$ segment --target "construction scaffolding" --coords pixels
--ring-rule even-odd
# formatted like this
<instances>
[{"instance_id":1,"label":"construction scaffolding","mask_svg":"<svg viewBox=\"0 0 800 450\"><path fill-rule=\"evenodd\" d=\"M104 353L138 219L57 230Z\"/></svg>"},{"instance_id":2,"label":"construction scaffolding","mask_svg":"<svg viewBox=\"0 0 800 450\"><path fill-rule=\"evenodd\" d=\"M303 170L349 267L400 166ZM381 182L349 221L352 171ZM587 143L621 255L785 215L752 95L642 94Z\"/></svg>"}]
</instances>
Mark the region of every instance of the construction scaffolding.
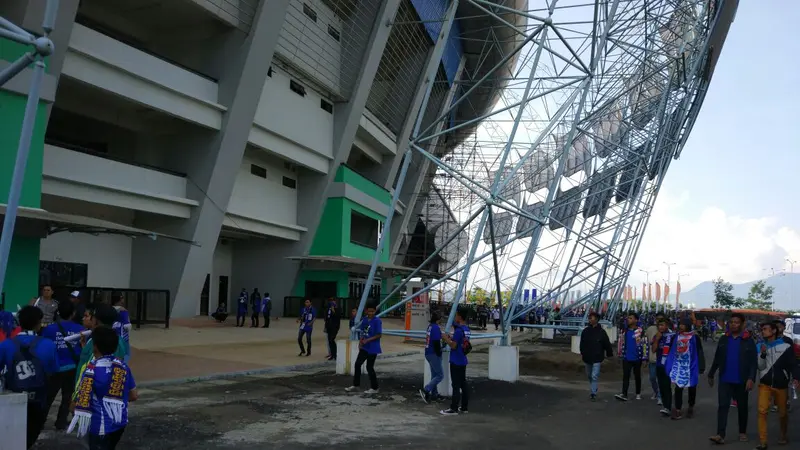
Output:
<instances>
[{"instance_id":1,"label":"construction scaffolding","mask_svg":"<svg viewBox=\"0 0 800 450\"><path fill-rule=\"evenodd\" d=\"M560 304L563 312L579 308L586 312L606 300L612 312L619 303L658 192L672 161L677 159L698 114L712 71L710 44L723 2L703 0L552 0L548 2L454 0L441 19L446 29L455 22L471 20L470 33L460 35L465 57L449 97L436 115L424 110L412 135L396 183L388 227L404 184L421 172L423 179L416 182L417 206L402 236L401 255L404 265L445 274L380 314L385 314L420 295L440 291L453 304L462 303L473 287L492 293L491 303L505 303L503 334L474 335L472 339L506 337L510 322L539 306ZM413 273L386 296L402 292L406 282L417 274ZM400 335L417 336L425 330L400 331ZM437 85L432 82L427 95L432 99ZM452 307L447 326L452 324L456 310ZM523 298L524 290L538 294ZM434 50L446 44L439 38ZM363 296L360 312L368 298Z\"/></svg>"}]
</instances>

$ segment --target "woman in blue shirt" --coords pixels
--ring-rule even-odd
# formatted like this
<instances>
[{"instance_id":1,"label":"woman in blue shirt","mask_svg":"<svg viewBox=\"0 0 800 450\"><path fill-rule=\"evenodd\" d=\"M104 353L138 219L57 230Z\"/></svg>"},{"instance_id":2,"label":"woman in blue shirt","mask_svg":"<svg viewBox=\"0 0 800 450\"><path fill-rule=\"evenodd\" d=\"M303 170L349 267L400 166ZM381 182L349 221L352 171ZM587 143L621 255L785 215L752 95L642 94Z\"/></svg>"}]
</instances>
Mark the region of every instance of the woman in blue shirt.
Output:
<instances>
[{"instance_id":1,"label":"woman in blue shirt","mask_svg":"<svg viewBox=\"0 0 800 450\"><path fill-rule=\"evenodd\" d=\"M370 389L364 392L367 394L374 394L378 393L378 382L374 366L376 358L381 352L380 340L382 335L382 320L376 316L376 306L373 304L368 304L364 311L366 316L362 320L360 326L359 352L356 358L353 385L347 388L346 391L351 392L359 389L363 363L366 362L366 366L370 382Z\"/></svg>"},{"instance_id":2,"label":"woman in blue shirt","mask_svg":"<svg viewBox=\"0 0 800 450\"><path fill-rule=\"evenodd\" d=\"M300 348L300 354L297 356L310 356L311 352L311 336L313 329L313 325L316 318L316 311L312 306L310 299L305 299L304 306L300 313L300 317L296 320L300 325L298 336L298 344ZM303 344L303 339L304 335L306 339L306 349Z\"/></svg>"}]
</instances>

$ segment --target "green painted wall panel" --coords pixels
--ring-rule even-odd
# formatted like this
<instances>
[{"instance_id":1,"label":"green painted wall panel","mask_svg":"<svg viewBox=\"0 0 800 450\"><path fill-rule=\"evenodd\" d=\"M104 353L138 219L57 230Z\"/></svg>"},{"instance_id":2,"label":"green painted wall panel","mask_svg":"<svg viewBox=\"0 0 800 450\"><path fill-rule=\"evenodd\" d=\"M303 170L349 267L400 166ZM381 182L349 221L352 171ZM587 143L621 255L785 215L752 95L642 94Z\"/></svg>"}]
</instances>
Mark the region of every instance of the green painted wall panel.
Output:
<instances>
[{"instance_id":1,"label":"green painted wall panel","mask_svg":"<svg viewBox=\"0 0 800 450\"><path fill-rule=\"evenodd\" d=\"M36 238L21 238L17 237L12 242L9 264L7 270L4 290L6 294L6 310L17 311L17 305L22 306L28 303L30 299L38 295L39 272L40 240Z\"/></svg>"},{"instance_id":2,"label":"green painted wall panel","mask_svg":"<svg viewBox=\"0 0 800 450\"><path fill-rule=\"evenodd\" d=\"M337 182L341 182L350 185L371 197L387 205L391 204L392 197L389 191L362 176L345 165L341 165L338 169L334 181Z\"/></svg>"},{"instance_id":3,"label":"green painted wall panel","mask_svg":"<svg viewBox=\"0 0 800 450\"><path fill-rule=\"evenodd\" d=\"M295 286L293 294L295 296L301 297L305 295L305 285L306 281L337 282L337 297L347 297L349 294L349 275L347 271L329 270L303 270L300 274L297 285Z\"/></svg>"}]
</instances>

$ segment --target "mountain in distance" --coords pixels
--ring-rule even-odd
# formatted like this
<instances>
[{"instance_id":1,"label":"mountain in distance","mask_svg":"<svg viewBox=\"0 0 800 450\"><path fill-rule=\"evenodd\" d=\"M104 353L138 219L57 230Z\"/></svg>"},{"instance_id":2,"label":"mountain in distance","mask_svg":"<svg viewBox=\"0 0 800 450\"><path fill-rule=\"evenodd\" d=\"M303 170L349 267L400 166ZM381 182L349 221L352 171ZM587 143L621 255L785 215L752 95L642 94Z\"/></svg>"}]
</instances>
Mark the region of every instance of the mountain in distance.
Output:
<instances>
[{"instance_id":1,"label":"mountain in distance","mask_svg":"<svg viewBox=\"0 0 800 450\"><path fill-rule=\"evenodd\" d=\"M790 273L781 273L764 279L767 285L774 287L773 299L775 309L784 310L800 310L800 273L788 274ZM712 281L705 281L688 291L682 292L680 296L680 302L685 305L693 302L697 307L701 308L710 307L714 301L714 285ZM749 282L737 284L732 284L733 288L732 294L736 297L747 298L749 292L752 285L759 280L755 280Z\"/></svg>"}]
</instances>

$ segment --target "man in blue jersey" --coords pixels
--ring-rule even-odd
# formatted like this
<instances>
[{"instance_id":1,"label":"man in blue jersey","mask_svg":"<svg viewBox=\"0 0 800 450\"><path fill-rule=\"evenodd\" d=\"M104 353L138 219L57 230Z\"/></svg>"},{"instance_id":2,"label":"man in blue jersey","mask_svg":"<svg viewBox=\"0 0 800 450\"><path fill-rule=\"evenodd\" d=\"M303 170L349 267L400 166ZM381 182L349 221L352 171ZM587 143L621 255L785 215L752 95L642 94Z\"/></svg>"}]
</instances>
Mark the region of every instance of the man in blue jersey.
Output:
<instances>
[{"instance_id":1,"label":"man in blue jersey","mask_svg":"<svg viewBox=\"0 0 800 450\"><path fill-rule=\"evenodd\" d=\"M38 336L44 315L40 308L33 306L25 306L18 311L17 319L22 330L18 335L0 343L0 373L4 373L4 386L6 390L19 393L24 393L28 394L27 415L27 449L31 448L38 438L46 419L47 393L47 377L58 370L58 363L56 353L56 347L53 341Z\"/></svg>"},{"instance_id":2,"label":"man in blue jersey","mask_svg":"<svg viewBox=\"0 0 800 450\"><path fill-rule=\"evenodd\" d=\"M452 395L450 408L439 412L443 415L456 415L460 413L465 414L468 412L469 389L467 382L466 371L468 363L467 354L471 351L470 336L470 330L465 324L465 317L466 313L460 306L456 313L452 336L448 334L444 334L442 338L451 349L449 359L452 390Z\"/></svg>"},{"instance_id":3,"label":"man in blue jersey","mask_svg":"<svg viewBox=\"0 0 800 450\"><path fill-rule=\"evenodd\" d=\"M58 370L48 378L48 401L46 409L48 412L57 394L61 391L61 400L55 424L56 430L65 430L68 424L67 420L76 377L76 368L80 358L81 348L78 340L73 343L65 341L65 337L78 334L86 329L82 326L74 322L75 307L72 302L61 302L58 306L58 320L43 329L42 336L54 342L57 348Z\"/></svg>"},{"instance_id":4,"label":"man in blue jersey","mask_svg":"<svg viewBox=\"0 0 800 450\"><path fill-rule=\"evenodd\" d=\"M310 356L311 352L311 337L316 316L316 310L312 307L310 299L306 299L304 303L304 308L300 311L300 315L296 322L300 324L298 336L298 343L300 348L300 352L298 356ZM304 347L303 340L304 335L306 339L307 349Z\"/></svg>"},{"instance_id":5,"label":"man in blue jersey","mask_svg":"<svg viewBox=\"0 0 800 450\"><path fill-rule=\"evenodd\" d=\"M438 323L440 318L437 312L432 312L431 319L426 334L425 357L430 369L431 377L430 382L419 391L421 396L425 403L429 403L433 399L439 399L438 386L443 379L442 352L442 336L441 329Z\"/></svg>"},{"instance_id":6,"label":"man in blue jersey","mask_svg":"<svg viewBox=\"0 0 800 450\"><path fill-rule=\"evenodd\" d=\"M355 362L353 385L345 389L348 392L353 392L359 388L363 364L366 362L366 366L370 382L370 388L363 393L370 395L378 393L378 381L374 366L377 357L382 351L380 340L382 336L382 320L376 315L377 309L377 305L371 303L365 306L364 312L365 316L361 320L359 336L359 352Z\"/></svg>"},{"instance_id":7,"label":"man in blue jersey","mask_svg":"<svg viewBox=\"0 0 800 450\"><path fill-rule=\"evenodd\" d=\"M261 311L263 315L264 319L264 324L261 328L269 328L270 322L270 317L272 305L270 295L267 291L263 296L261 304Z\"/></svg>"},{"instance_id":8,"label":"man in blue jersey","mask_svg":"<svg viewBox=\"0 0 800 450\"><path fill-rule=\"evenodd\" d=\"M249 297L246 289L243 287L237 301L237 312L236 327L244 327L245 321L248 309L248 299Z\"/></svg>"}]
</instances>

